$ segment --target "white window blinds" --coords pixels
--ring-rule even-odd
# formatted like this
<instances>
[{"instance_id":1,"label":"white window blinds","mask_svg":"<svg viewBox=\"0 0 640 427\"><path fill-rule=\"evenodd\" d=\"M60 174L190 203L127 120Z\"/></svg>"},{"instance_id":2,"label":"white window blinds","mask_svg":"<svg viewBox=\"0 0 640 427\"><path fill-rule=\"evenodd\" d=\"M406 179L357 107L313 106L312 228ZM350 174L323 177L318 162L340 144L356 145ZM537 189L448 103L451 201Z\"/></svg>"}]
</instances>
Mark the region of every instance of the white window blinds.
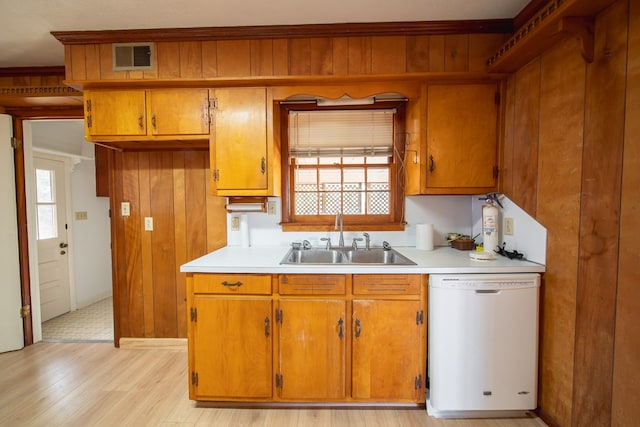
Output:
<instances>
[{"instance_id":1,"label":"white window blinds","mask_svg":"<svg viewBox=\"0 0 640 427\"><path fill-rule=\"evenodd\" d=\"M393 130L395 110L391 109L378 110L374 109L355 110L289 111L289 149L291 157L304 157L308 156L321 157L359 156L376 156L391 155L393 148Z\"/></svg>"}]
</instances>

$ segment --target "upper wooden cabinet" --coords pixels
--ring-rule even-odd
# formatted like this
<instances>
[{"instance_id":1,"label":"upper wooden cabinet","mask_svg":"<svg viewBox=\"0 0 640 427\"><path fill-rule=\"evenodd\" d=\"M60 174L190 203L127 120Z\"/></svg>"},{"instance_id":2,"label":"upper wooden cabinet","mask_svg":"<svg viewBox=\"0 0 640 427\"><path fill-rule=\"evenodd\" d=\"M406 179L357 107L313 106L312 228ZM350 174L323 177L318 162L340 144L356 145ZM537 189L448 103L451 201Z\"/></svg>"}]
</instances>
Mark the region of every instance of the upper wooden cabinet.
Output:
<instances>
[{"instance_id":1,"label":"upper wooden cabinet","mask_svg":"<svg viewBox=\"0 0 640 427\"><path fill-rule=\"evenodd\" d=\"M186 88L185 89L119 90L84 90L85 126L86 140L103 142L116 141L131 141L200 139L204 140L208 139L210 118L208 89Z\"/></svg>"},{"instance_id":2,"label":"upper wooden cabinet","mask_svg":"<svg viewBox=\"0 0 640 427\"><path fill-rule=\"evenodd\" d=\"M408 148L408 159L419 159L419 166L408 164L407 183L407 194L476 194L497 191L499 165L498 160L500 95L498 82L475 84L433 84L426 87L422 106L426 117L423 121L426 129L426 139L414 138ZM420 117L420 112L410 112L409 117ZM416 103L414 110L419 109Z\"/></svg>"},{"instance_id":3,"label":"upper wooden cabinet","mask_svg":"<svg viewBox=\"0 0 640 427\"><path fill-rule=\"evenodd\" d=\"M273 111L266 88L220 88L210 91L214 106L213 125L210 141L210 147L212 178L212 187L218 196L268 196L279 195L280 190L279 179L279 159L275 155L280 151L275 149L273 130Z\"/></svg>"}]
</instances>

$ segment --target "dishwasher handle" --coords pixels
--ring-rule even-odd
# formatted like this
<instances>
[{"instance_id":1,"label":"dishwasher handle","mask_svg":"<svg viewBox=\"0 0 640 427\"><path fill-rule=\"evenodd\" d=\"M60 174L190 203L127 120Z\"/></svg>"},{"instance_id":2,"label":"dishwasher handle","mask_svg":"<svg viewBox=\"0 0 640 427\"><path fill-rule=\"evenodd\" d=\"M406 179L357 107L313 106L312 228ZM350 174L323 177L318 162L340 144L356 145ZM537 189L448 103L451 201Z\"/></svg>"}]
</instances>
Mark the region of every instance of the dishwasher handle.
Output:
<instances>
[{"instance_id":1,"label":"dishwasher handle","mask_svg":"<svg viewBox=\"0 0 640 427\"><path fill-rule=\"evenodd\" d=\"M479 289L480 290L475 290L475 293L480 294L496 294L500 293L500 290L496 289L487 290L483 290Z\"/></svg>"}]
</instances>

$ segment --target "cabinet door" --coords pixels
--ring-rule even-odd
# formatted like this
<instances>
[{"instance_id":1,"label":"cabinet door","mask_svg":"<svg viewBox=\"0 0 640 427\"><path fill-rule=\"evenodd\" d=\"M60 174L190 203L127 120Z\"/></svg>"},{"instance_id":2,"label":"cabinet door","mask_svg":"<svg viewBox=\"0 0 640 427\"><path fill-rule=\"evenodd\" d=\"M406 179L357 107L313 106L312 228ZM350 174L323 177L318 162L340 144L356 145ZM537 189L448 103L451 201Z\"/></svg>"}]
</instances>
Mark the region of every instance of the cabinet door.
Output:
<instances>
[{"instance_id":1,"label":"cabinet door","mask_svg":"<svg viewBox=\"0 0 640 427\"><path fill-rule=\"evenodd\" d=\"M453 85L428 85L427 106L427 137L426 180L427 190L431 190L454 193L445 189L457 188L462 193L475 193L474 189L491 190L495 188L497 180L498 132L498 122L497 83L483 84Z\"/></svg>"},{"instance_id":2,"label":"cabinet door","mask_svg":"<svg viewBox=\"0 0 640 427\"><path fill-rule=\"evenodd\" d=\"M195 296L194 300L195 318L191 321L192 333L189 341L191 366L190 378L191 398L198 400L210 400L272 398L272 327L271 318L272 306L271 299L259 298L245 298L241 299L200 296Z\"/></svg>"},{"instance_id":3,"label":"cabinet door","mask_svg":"<svg viewBox=\"0 0 640 427\"><path fill-rule=\"evenodd\" d=\"M85 106L85 131L88 136L137 136L146 135L147 131L146 125L145 104L146 95L144 90L108 90L94 91L86 90L84 94Z\"/></svg>"},{"instance_id":4,"label":"cabinet door","mask_svg":"<svg viewBox=\"0 0 640 427\"><path fill-rule=\"evenodd\" d=\"M344 399L346 394L345 381L345 351L346 345L345 300L295 300L283 299L278 303L281 322L279 330L280 358L280 398L288 400Z\"/></svg>"},{"instance_id":5,"label":"cabinet door","mask_svg":"<svg viewBox=\"0 0 640 427\"><path fill-rule=\"evenodd\" d=\"M353 302L352 386L352 397L356 399L424 402L424 382L426 363L421 357L425 350L419 347L425 345L424 332L424 314L421 301L383 300L360 300Z\"/></svg>"},{"instance_id":6,"label":"cabinet door","mask_svg":"<svg viewBox=\"0 0 640 427\"><path fill-rule=\"evenodd\" d=\"M155 89L148 92L148 112L150 133L154 135L209 135L209 98L207 89Z\"/></svg>"},{"instance_id":7,"label":"cabinet door","mask_svg":"<svg viewBox=\"0 0 640 427\"><path fill-rule=\"evenodd\" d=\"M267 125L266 92L265 88L225 88L215 90L216 106L214 118L213 147L211 151L215 185L217 190L246 190L250 189L267 190Z\"/></svg>"}]
</instances>

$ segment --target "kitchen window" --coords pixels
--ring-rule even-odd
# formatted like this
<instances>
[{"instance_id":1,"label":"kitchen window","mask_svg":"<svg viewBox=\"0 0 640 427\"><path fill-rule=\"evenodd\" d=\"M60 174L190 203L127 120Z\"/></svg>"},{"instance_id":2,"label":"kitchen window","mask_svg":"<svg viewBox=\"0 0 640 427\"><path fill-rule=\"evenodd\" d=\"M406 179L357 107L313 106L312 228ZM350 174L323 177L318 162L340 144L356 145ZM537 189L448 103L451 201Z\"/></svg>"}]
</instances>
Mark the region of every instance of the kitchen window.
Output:
<instances>
[{"instance_id":1,"label":"kitchen window","mask_svg":"<svg viewBox=\"0 0 640 427\"><path fill-rule=\"evenodd\" d=\"M365 106L337 107L319 107L314 104L282 104L282 138L284 142L283 171L283 230L317 230L332 229L336 214L342 213L346 230L403 230L403 145L397 141L403 140L404 101L387 101Z\"/></svg>"}]
</instances>

